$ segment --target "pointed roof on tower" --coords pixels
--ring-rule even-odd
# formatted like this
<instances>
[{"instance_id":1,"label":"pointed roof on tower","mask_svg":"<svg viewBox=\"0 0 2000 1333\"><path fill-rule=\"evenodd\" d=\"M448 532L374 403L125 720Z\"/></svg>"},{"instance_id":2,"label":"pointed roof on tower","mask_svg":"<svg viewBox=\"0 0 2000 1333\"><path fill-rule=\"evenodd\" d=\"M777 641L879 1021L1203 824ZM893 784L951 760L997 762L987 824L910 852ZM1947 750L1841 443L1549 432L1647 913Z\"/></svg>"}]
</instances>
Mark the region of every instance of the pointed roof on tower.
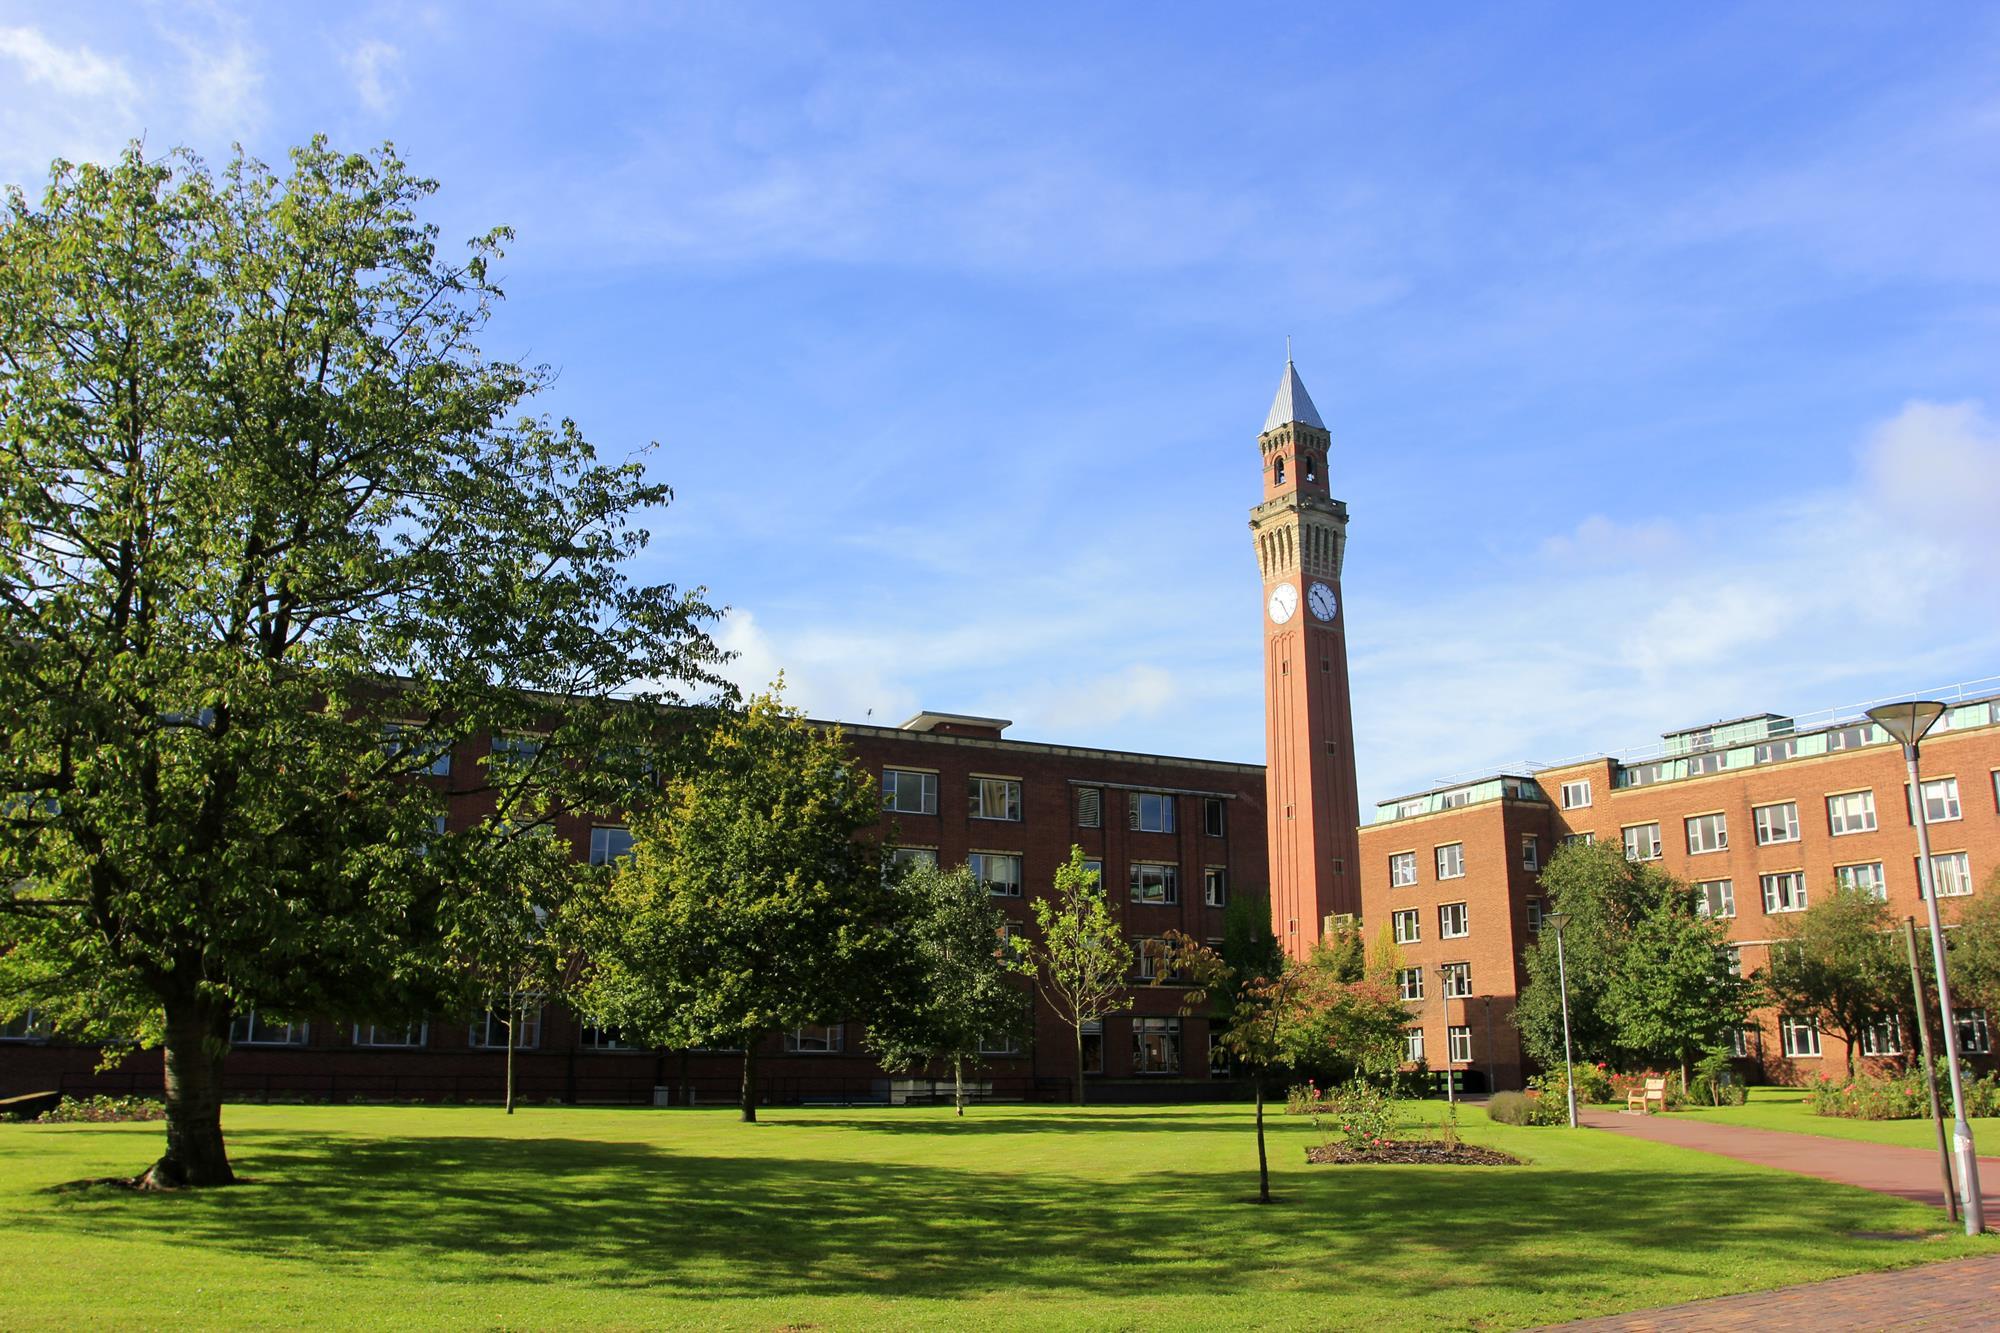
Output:
<instances>
[{"instance_id":1,"label":"pointed roof on tower","mask_svg":"<svg viewBox=\"0 0 2000 1333\"><path fill-rule=\"evenodd\" d=\"M1297 422L1322 430L1327 429L1289 357L1283 377L1263 428L1266 433L1288 423Z\"/></svg>"}]
</instances>

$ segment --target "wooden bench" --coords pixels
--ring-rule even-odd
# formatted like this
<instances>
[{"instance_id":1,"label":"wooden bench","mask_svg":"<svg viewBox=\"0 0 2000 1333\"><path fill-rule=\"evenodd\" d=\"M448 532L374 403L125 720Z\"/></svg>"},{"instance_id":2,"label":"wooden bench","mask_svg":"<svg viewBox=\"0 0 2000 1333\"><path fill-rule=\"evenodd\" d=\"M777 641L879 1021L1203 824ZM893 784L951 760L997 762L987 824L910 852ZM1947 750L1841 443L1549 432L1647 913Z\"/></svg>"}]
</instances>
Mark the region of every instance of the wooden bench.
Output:
<instances>
[{"instance_id":1,"label":"wooden bench","mask_svg":"<svg viewBox=\"0 0 2000 1333\"><path fill-rule=\"evenodd\" d=\"M1666 1078L1662 1076L1646 1078L1643 1089L1636 1087L1628 1091L1627 1111L1645 1114L1655 1107L1664 1112Z\"/></svg>"}]
</instances>

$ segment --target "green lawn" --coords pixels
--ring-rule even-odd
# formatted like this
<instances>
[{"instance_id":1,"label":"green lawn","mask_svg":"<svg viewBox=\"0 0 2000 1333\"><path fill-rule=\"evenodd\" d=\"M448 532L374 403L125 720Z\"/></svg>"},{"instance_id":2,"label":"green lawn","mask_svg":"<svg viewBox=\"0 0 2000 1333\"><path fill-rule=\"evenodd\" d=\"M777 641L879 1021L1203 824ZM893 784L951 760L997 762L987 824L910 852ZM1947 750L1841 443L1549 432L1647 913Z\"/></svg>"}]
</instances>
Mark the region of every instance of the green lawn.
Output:
<instances>
[{"instance_id":1,"label":"green lawn","mask_svg":"<svg viewBox=\"0 0 2000 1333\"><path fill-rule=\"evenodd\" d=\"M1932 1150L1936 1148L1935 1130L1930 1120L1867 1121L1814 1115L1805 1105L1805 1090L1798 1087L1751 1087L1747 1103L1742 1107L1706 1108L1687 1113L1709 1121ZM1978 1151L1984 1154L2000 1153L2000 1118L1986 1117L1970 1121ZM1950 1135L1951 1123L1947 1118L1945 1131Z\"/></svg>"},{"instance_id":2,"label":"green lawn","mask_svg":"<svg viewBox=\"0 0 2000 1333\"><path fill-rule=\"evenodd\" d=\"M1307 1167L1308 1126L1277 1116L1272 1142L1279 1207L1250 1207L1254 1154L1246 1107L979 1109L960 1123L941 1110L777 1110L753 1127L719 1111L529 1109L510 1119L489 1108L228 1107L226 1118L246 1187L174 1197L48 1187L140 1168L157 1152L158 1126L0 1126L0 1307L7 1327L147 1325L540 1326L874 1326L1506 1328L1995 1249L1945 1231L1934 1209L1597 1131L1502 1128L1469 1111L1467 1136L1533 1159L1528 1168ZM1859 1239L1852 1232L1926 1232L1916 1240Z\"/></svg>"}]
</instances>

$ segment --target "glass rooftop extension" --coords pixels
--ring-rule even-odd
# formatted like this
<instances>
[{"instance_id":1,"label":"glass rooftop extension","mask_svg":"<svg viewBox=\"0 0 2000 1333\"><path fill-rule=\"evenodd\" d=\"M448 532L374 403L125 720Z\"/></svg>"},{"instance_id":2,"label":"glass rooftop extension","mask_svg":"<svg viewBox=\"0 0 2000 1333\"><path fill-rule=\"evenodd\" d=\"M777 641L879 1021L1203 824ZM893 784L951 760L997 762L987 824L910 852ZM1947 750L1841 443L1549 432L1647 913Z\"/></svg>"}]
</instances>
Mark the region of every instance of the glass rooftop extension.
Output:
<instances>
[{"instance_id":1,"label":"glass rooftop extension","mask_svg":"<svg viewBox=\"0 0 2000 1333\"><path fill-rule=\"evenodd\" d=\"M1514 775L1498 775L1479 781L1399 798L1378 804L1375 822L1386 822L1506 798L1542 802L1547 799L1538 784L1530 777Z\"/></svg>"}]
</instances>

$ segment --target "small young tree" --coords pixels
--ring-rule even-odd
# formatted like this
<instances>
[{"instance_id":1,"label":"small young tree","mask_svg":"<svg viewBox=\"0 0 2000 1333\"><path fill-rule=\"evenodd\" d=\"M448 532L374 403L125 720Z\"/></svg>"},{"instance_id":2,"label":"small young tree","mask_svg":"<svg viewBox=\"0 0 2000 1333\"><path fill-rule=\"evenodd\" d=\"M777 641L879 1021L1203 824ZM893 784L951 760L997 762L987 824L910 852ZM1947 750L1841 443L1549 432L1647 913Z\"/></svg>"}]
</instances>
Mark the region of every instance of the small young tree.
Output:
<instances>
[{"instance_id":1,"label":"small young tree","mask_svg":"<svg viewBox=\"0 0 2000 1333\"><path fill-rule=\"evenodd\" d=\"M784 1030L866 1016L874 1010L877 978L893 971L892 905L873 843L855 836L880 819L881 798L873 779L848 756L840 732L817 728L766 695L712 733L698 774L671 782L662 815L635 824L633 856L614 875L589 931L591 970L579 990L587 1011L660 1047L738 1047L743 1051L742 1120L757 1120L756 1060L760 1046Z\"/></svg>"},{"instance_id":2,"label":"small young tree","mask_svg":"<svg viewBox=\"0 0 2000 1333\"><path fill-rule=\"evenodd\" d=\"M945 869L932 864L909 868L894 886L898 983L866 1033L866 1043L886 1069L900 1071L944 1061L952 1069L956 1115L965 1112L964 1072L968 1065L979 1065L986 1038L1017 1035L1023 1025L1025 998L1007 966L1007 920L966 866Z\"/></svg>"},{"instance_id":3,"label":"small young tree","mask_svg":"<svg viewBox=\"0 0 2000 1333\"><path fill-rule=\"evenodd\" d=\"M1856 888L1838 885L1798 915L1781 918L1763 970L1756 978L1773 1004L1783 1013L1810 1018L1839 1033L1846 1043L1846 1073L1852 1080L1856 1052L1868 1027L1902 1008L1901 996L1907 984L1907 968L1900 966L1887 905Z\"/></svg>"},{"instance_id":4,"label":"small young tree","mask_svg":"<svg viewBox=\"0 0 2000 1333\"><path fill-rule=\"evenodd\" d=\"M1602 1004L1615 1025L1619 1045L1638 1054L1679 1066L1683 1091L1687 1090L1692 1062L1706 1050L1727 1043L1729 1033L1743 1024L1752 984L1731 973L1726 925L1697 911L1695 892L1664 878L1654 886L1654 898L1633 923Z\"/></svg>"},{"instance_id":5,"label":"small young tree","mask_svg":"<svg viewBox=\"0 0 2000 1333\"><path fill-rule=\"evenodd\" d=\"M1072 1101L1078 1106L1085 1102L1083 1035L1084 1026L1100 1020L1120 1006L1135 957L1109 907L1098 872L1086 867L1081 847L1073 846L1068 861L1055 872L1052 895L1033 899L1031 906L1037 931L1023 940L1010 966L1033 980L1044 999L1073 1032L1076 1077Z\"/></svg>"}]
</instances>

